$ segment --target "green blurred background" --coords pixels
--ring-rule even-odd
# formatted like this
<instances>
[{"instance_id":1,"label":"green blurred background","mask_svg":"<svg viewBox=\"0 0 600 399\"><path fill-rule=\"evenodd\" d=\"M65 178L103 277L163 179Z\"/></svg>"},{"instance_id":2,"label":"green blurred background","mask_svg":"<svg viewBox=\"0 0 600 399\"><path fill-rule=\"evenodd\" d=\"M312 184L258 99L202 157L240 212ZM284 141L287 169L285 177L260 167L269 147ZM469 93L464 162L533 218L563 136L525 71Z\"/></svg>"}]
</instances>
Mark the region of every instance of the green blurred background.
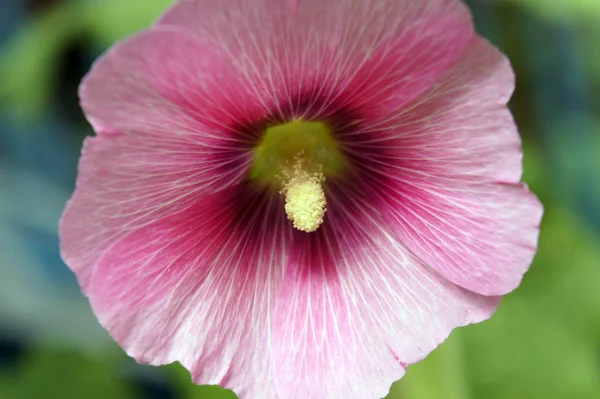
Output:
<instances>
[{"instance_id":1,"label":"green blurred background","mask_svg":"<svg viewBox=\"0 0 600 399\"><path fill-rule=\"evenodd\" d=\"M546 206L538 256L520 288L504 299L496 315L485 323L456 330L449 339L422 363L409 367L406 377L393 386L389 398L420 399L525 399L600 398L600 95L600 0L469 0L478 30L510 56L517 74L518 88L511 105L523 136L525 153L525 179ZM138 365L114 345L95 320L74 279L58 255L57 221L74 184L77 159L83 137L92 134L77 104L77 84L94 59L113 42L150 24L171 0L0 0L0 399L74 398L161 399L236 398L231 392L215 387L197 387L191 384L188 373L178 365L156 368Z\"/></svg>"}]
</instances>

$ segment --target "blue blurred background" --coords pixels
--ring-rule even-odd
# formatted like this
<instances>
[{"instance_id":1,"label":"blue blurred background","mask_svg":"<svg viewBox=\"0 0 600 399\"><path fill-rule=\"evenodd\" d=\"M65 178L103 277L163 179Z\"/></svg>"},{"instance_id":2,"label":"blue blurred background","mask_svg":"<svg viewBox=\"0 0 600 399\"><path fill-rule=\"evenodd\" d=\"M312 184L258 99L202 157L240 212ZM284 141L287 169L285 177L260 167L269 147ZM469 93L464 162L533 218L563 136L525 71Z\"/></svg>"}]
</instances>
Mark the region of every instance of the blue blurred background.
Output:
<instances>
[{"instance_id":1,"label":"blue blurred background","mask_svg":"<svg viewBox=\"0 0 600 399\"><path fill-rule=\"evenodd\" d=\"M505 298L495 316L490 321L455 331L449 339L425 361L410 368L405 378L393 386L389 398L418 399L527 399L600 398L600 91L600 0L469 0L478 30L510 56L517 74L518 88L511 105L521 130L525 151L525 179L546 206L538 256L520 288ZM126 356L98 325L71 272L63 265L58 252L57 221L75 183L76 165L83 137L92 134L78 107L77 85L93 60L114 41L144 27L169 5L171 0L0 0L0 399L74 398L155 399L236 398L231 392L214 387L193 387L188 374L178 365L156 368L138 365Z\"/></svg>"}]
</instances>

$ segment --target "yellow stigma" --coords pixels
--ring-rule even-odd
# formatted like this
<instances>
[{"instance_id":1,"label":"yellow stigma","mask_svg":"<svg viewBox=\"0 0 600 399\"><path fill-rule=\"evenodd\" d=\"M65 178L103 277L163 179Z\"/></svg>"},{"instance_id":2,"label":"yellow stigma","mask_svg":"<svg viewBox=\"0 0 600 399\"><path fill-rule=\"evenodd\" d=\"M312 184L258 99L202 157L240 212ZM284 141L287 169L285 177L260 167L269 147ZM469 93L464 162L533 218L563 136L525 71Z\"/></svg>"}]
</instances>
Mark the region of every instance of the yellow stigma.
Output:
<instances>
[{"instance_id":1,"label":"yellow stigma","mask_svg":"<svg viewBox=\"0 0 600 399\"><path fill-rule=\"evenodd\" d=\"M294 162L291 168L284 169L282 172L283 178L283 188L281 191L285 198L285 209L288 219L293 222L293 226L297 229L306 232L313 232L317 230L323 222L323 220L326 210L326 198L322 187L322 183L325 179L320 167L312 167L313 172L302 154L294 157Z\"/></svg>"}]
</instances>

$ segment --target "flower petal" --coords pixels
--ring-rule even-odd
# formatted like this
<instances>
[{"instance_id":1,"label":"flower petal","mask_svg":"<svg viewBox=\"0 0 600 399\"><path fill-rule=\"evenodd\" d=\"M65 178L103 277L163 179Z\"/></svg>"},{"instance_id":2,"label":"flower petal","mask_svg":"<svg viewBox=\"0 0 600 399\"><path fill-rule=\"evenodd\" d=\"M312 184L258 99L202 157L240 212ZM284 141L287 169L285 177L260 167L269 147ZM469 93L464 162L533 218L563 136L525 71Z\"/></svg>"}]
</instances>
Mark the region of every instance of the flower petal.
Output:
<instances>
[{"instance_id":1,"label":"flower petal","mask_svg":"<svg viewBox=\"0 0 600 399\"><path fill-rule=\"evenodd\" d=\"M386 196L382 211L395 232L411 250L433 268L451 281L465 288L484 295L503 295L515 289L520 283L523 275L529 267L536 252L542 208L536 197L527 190L526 186L518 184L456 182L441 186L426 179L416 180L412 179L404 180L400 175L382 197Z\"/></svg>"},{"instance_id":2,"label":"flower petal","mask_svg":"<svg viewBox=\"0 0 600 399\"><path fill-rule=\"evenodd\" d=\"M186 27L196 33L198 37L230 55L230 60L247 80L247 88L260 97L270 99L281 113L300 118L306 111L306 105L323 98L326 103L341 102L357 107L369 108L375 104L395 111L430 87L444 72L458 60L473 35L470 13L462 1L452 0L415 1L411 0L375 0L363 1L341 0L322 1L318 0L294 1L258 0L184 0L179 2L160 19L158 26Z\"/></svg>"},{"instance_id":3,"label":"flower petal","mask_svg":"<svg viewBox=\"0 0 600 399\"><path fill-rule=\"evenodd\" d=\"M199 200L193 205L124 235L105 252L95 254L99 257L87 293L94 311L101 323L125 351L139 362L158 365L179 361L189 370L195 383L217 385L232 389L242 398L258 398L275 399L269 341L274 295L281 282L280 274L285 264L286 240L284 214L276 222L260 216L269 213L251 211L270 206L266 203L247 202L244 216L236 213L239 189L228 189ZM262 201L266 196L256 196L253 200ZM246 222L235 224L237 218L243 218Z\"/></svg>"},{"instance_id":4,"label":"flower petal","mask_svg":"<svg viewBox=\"0 0 600 399\"><path fill-rule=\"evenodd\" d=\"M514 74L506 57L484 39L478 37L473 39L460 62L427 92L399 112L387 114L382 118L374 118L360 130L352 132L354 145L365 157L365 149L379 151L376 157L368 158L368 162L385 168L391 163L402 166L406 170L413 170L450 179L460 176L473 176L491 181L518 182L522 173L522 153L518 131L511 114L506 105L513 92L515 84Z\"/></svg>"},{"instance_id":5,"label":"flower petal","mask_svg":"<svg viewBox=\"0 0 600 399\"><path fill-rule=\"evenodd\" d=\"M109 134L86 139L79 165L77 188L66 208L60 224L61 248L63 259L78 276L82 288L85 292L92 272L100 253L110 250L113 243L129 233L190 206L207 192L213 193L239 183L245 174L248 160L234 150L216 149L201 142L196 142L185 136L159 137L149 139L143 134L113 132Z\"/></svg>"},{"instance_id":6,"label":"flower petal","mask_svg":"<svg viewBox=\"0 0 600 399\"><path fill-rule=\"evenodd\" d=\"M84 110L99 136L86 141L80 163L77 189L61 222L62 257L76 273L85 292L98 253L105 250L127 233L189 205L200 196L233 186L243 179L252 160L251 146L240 132L233 131L235 123L246 123L244 112L252 108L250 101L233 113L228 112L230 90L239 93L235 77L215 53L191 35L172 29L160 29L141 33L116 46L96 64L81 86L81 99ZM243 93L237 99L244 101Z\"/></svg>"},{"instance_id":7,"label":"flower petal","mask_svg":"<svg viewBox=\"0 0 600 399\"><path fill-rule=\"evenodd\" d=\"M517 288L536 251L542 207L535 197L519 181L521 174L521 153L519 137L506 103L513 89L513 75L505 58L483 39L475 39L463 59L440 83L400 114L374 124L364 143L359 144L363 149L360 161L367 171L364 178L369 180L378 205L396 233L411 250L428 264L454 283L483 295L503 295Z\"/></svg>"},{"instance_id":8,"label":"flower petal","mask_svg":"<svg viewBox=\"0 0 600 399\"><path fill-rule=\"evenodd\" d=\"M82 83L80 90L81 103L86 115L99 134L112 130L142 134L150 138L183 136L185 140L198 142L213 143L225 140L239 145L228 131L232 126L249 123L246 111L256 112L261 106L247 92L229 63L225 61L217 49L202 42L192 35L174 28L157 28L138 34L117 45L106 53L94 66Z\"/></svg>"},{"instance_id":9,"label":"flower petal","mask_svg":"<svg viewBox=\"0 0 600 399\"><path fill-rule=\"evenodd\" d=\"M447 337L453 328L486 319L495 311L499 298L483 297L455 286L422 262L393 237L366 202L357 202L358 193L349 193L345 198L330 198L328 218L322 227L324 239L296 243L291 252L274 318L273 346L275 381L279 398L380 398L386 395L391 384L403 375L407 365L421 360Z\"/></svg>"}]
</instances>

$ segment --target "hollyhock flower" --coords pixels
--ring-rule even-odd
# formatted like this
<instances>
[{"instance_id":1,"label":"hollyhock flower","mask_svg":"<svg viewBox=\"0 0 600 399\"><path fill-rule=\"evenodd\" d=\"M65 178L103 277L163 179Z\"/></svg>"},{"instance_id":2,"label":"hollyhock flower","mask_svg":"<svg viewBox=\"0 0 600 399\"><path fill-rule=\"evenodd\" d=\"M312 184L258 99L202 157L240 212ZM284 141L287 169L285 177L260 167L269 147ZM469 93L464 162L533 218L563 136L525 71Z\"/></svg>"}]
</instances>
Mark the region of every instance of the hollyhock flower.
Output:
<instances>
[{"instance_id":1,"label":"hollyhock flower","mask_svg":"<svg viewBox=\"0 0 600 399\"><path fill-rule=\"evenodd\" d=\"M520 138L506 105L515 84L509 63L495 48L474 33L468 8L459 0L186 0L177 2L154 26L113 47L97 62L81 86L81 104L97 135L85 141L76 189L61 222L62 253L103 327L138 362L157 365L180 361L198 384L217 384L232 389L242 398L380 398L410 365L424 358L456 327L488 319L495 310L501 296L517 288L535 253L542 208L521 182Z\"/></svg>"}]
</instances>

